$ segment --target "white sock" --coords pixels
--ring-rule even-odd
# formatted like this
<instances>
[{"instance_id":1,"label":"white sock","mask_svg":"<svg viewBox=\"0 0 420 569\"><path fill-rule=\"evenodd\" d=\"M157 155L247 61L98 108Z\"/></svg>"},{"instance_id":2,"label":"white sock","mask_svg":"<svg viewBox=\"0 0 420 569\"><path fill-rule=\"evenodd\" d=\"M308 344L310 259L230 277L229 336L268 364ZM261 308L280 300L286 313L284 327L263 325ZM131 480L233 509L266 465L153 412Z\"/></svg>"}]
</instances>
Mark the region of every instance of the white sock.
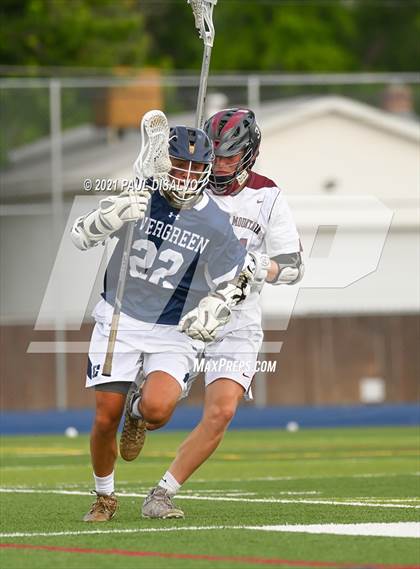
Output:
<instances>
[{"instance_id":1,"label":"white sock","mask_svg":"<svg viewBox=\"0 0 420 569\"><path fill-rule=\"evenodd\" d=\"M104 477L99 477L93 474L95 482L95 490L98 494L105 495L111 495L114 491L114 470L111 474Z\"/></svg>"},{"instance_id":2,"label":"white sock","mask_svg":"<svg viewBox=\"0 0 420 569\"><path fill-rule=\"evenodd\" d=\"M167 493L171 496L175 496L181 487L181 486L169 471L167 471L164 475L160 481L158 485L163 488L167 490Z\"/></svg>"},{"instance_id":3,"label":"white sock","mask_svg":"<svg viewBox=\"0 0 420 569\"><path fill-rule=\"evenodd\" d=\"M140 395L139 395L133 399L130 410L130 415L136 419L143 419L143 417L140 412L139 409L138 405L140 401Z\"/></svg>"}]
</instances>

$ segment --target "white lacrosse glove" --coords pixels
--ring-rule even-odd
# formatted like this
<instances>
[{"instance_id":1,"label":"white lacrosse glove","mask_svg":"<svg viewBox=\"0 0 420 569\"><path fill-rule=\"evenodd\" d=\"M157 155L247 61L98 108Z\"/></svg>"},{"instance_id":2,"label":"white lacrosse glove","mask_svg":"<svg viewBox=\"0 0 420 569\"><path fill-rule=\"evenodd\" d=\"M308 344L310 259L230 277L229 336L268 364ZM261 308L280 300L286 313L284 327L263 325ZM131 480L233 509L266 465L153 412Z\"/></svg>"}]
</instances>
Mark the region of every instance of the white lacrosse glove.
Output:
<instances>
[{"instance_id":1,"label":"white lacrosse glove","mask_svg":"<svg viewBox=\"0 0 420 569\"><path fill-rule=\"evenodd\" d=\"M143 219L147 210L148 203L150 199L150 191L143 190L139 192L135 191L124 192L117 196L110 196L105 198L100 201L99 216L103 225L113 232L121 228L124 223L130 221L135 221Z\"/></svg>"},{"instance_id":2,"label":"white lacrosse glove","mask_svg":"<svg viewBox=\"0 0 420 569\"><path fill-rule=\"evenodd\" d=\"M230 320L231 311L225 300L212 295L208 295L200 301L197 307L186 314L181 320L177 328L193 339L206 342L210 342L215 339L217 330L225 325Z\"/></svg>"},{"instance_id":3,"label":"white lacrosse glove","mask_svg":"<svg viewBox=\"0 0 420 569\"><path fill-rule=\"evenodd\" d=\"M254 263L253 267L249 267L253 274L252 283L259 284L263 284L266 280L267 275L271 265L270 257L266 254L256 252L248 251L248 255Z\"/></svg>"},{"instance_id":4,"label":"white lacrosse glove","mask_svg":"<svg viewBox=\"0 0 420 569\"><path fill-rule=\"evenodd\" d=\"M181 320L178 326L179 330L185 333L191 338L207 342L214 341L218 329L226 325L231 315L231 309L245 300L254 284L258 285L264 282L271 262L268 255L248 252L244 267L234 282L225 283L217 288L215 292L202 299L196 308L187 313Z\"/></svg>"},{"instance_id":5,"label":"white lacrosse glove","mask_svg":"<svg viewBox=\"0 0 420 569\"><path fill-rule=\"evenodd\" d=\"M139 220L144 218L150 197L150 193L146 189L139 192L124 192L117 196L110 196L101 200L99 208L88 213L76 219L71 230L71 238L74 244L81 250L85 250L95 246L104 241L110 235L122 227L125 222Z\"/></svg>"}]
</instances>

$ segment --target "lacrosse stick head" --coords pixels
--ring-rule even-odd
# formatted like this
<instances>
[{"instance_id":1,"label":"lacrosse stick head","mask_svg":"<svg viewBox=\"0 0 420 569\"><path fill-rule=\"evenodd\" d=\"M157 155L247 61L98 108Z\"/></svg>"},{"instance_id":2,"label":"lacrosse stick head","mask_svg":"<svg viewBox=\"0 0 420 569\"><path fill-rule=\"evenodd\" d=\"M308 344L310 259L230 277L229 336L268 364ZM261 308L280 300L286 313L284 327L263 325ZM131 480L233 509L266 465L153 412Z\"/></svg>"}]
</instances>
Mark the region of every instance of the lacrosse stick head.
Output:
<instances>
[{"instance_id":1,"label":"lacrosse stick head","mask_svg":"<svg viewBox=\"0 0 420 569\"><path fill-rule=\"evenodd\" d=\"M159 110L153 110L146 113L143 117L141 123L141 142L142 144L139 155L134 164L134 172L138 182L151 178L164 181L168 179L168 173L171 168L171 163L169 155L169 125L165 114Z\"/></svg>"},{"instance_id":2,"label":"lacrosse stick head","mask_svg":"<svg viewBox=\"0 0 420 569\"><path fill-rule=\"evenodd\" d=\"M182 126L176 126L170 130L169 151L172 167L168 175L169 183L161 186L161 191L170 204L178 208L189 208L199 201L208 183L214 158L213 146L205 132L201 129Z\"/></svg>"},{"instance_id":3,"label":"lacrosse stick head","mask_svg":"<svg viewBox=\"0 0 420 569\"><path fill-rule=\"evenodd\" d=\"M199 32L200 37L206 46L212 47L213 45L215 32L212 18L213 8L217 4L217 0L186 0L191 5L195 20L195 25Z\"/></svg>"}]
</instances>

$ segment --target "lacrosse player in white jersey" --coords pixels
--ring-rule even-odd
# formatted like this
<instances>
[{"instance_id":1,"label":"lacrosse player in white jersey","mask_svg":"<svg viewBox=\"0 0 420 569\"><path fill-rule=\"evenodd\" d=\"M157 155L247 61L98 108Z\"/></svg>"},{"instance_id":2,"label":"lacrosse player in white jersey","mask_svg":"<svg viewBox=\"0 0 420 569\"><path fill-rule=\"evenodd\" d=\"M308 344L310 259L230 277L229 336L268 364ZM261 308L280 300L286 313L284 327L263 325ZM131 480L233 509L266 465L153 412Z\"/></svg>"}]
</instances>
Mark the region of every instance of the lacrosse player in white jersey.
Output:
<instances>
[{"instance_id":1,"label":"lacrosse player in white jersey","mask_svg":"<svg viewBox=\"0 0 420 569\"><path fill-rule=\"evenodd\" d=\"M231 319L223 328L213 332L193 319L184 324L183 330L192 338L206 340L205 359L217 365L208 366L216 371L205 372L205 399L203 415L200 422L178 449L176 457L156 487L150 491L142 506L143 517L159 518L182 517L183 513L177 508L173 508L171 500L183 484L203 462L207 460L220 443L242 397L249 394L259 350L262 344L261 313L258 296L265 281L275 286L296 284L303 275L300 240L283 192L273 181L252 171L252 167L258 155L261 135L252 110L234 108L219 111L207 121L204 128L213 142L216 155L208 190L220 208L229 214L235 234L249 251L257 254L260 263L264 268L250 295L233 309Z\"/></svg>"},{"instance_id":2,"label":"lacrosse player in white jersey","mask_svg":"<svg viewBox=\"0 0 420 569\"><path fill-rule=\"evenodd\" d=\"M213 146L203 130L180 126L170 130L169 151L172 168L169 173L171 184L162 186L150 195L149 189L124 193L101 200L99 208L77 219L72 227L72 240L82 251L103 242L110 236L116 236L118 241L107 267L102 298L94 310L95 325L90 344L86 387L95 388L96 411L91 437L91 453L94 475L96 499L83 519L87 522L101 522L110 520L116 512L117 502L114 492L114 467L117 455L116 435L126 400L134 417L126 413L127 427L119 445L123 456L130 461L131 435L139 443L144 437L146 425L151 429L159 428L168 421L178 400L185 390L197 349L202 349L202 343L177 329L180 322L191 330L206 326L213 332L228 321L233 306L244 299L249 289L249 282L262 271L233 233L228 217L205 192L214 158ZM115 348L111 376L104 373L104 361L107 350L113 306L116 302L117 283L127 227L129 221L135 221L134 232ZM140 399L133 383L141 369L145 379ZM166 506L178 514L167 496Z\"/></svg>"}]
</instances>

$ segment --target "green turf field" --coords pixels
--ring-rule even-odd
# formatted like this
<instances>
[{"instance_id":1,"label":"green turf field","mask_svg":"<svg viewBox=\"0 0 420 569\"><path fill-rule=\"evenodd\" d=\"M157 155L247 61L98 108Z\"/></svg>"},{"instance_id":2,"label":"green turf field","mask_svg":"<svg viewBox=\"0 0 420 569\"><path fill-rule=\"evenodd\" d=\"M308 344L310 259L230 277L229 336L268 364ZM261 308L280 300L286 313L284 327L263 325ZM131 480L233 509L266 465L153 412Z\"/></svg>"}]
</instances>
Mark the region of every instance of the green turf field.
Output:
<instances>
[{"instance_id":1,"label":"green turf field","mask_svg":"<svg viewBox=\"0 0 420 569\"><path fill-rule=\"evenodd\" d=\"M114 520L105 524L89 525L80 521L92 501L89 491L92 487L87 437L7 437L2 440L1 471L1 567L6 568L133 568L244 568L262 566L298 567L415 567L420 565L420 541L412 537L358 535L365 528L379 527L400 534L414 529L411 523L419 520L420 504L419 434L415 428L301 430L293 434L283 431L231 431L214 457L183 487L176 501L186 514L185 520L142 520L138 513L144 495L165 471L185 433L150 433L141 457L133 463L118 462L116 473L119 509ZM357 535L327 534L327 528L341 531L340 523ZM315 525L321 528L298 528L299 532L288 531L295 525Z\"/></svg>"}]
</instances>

